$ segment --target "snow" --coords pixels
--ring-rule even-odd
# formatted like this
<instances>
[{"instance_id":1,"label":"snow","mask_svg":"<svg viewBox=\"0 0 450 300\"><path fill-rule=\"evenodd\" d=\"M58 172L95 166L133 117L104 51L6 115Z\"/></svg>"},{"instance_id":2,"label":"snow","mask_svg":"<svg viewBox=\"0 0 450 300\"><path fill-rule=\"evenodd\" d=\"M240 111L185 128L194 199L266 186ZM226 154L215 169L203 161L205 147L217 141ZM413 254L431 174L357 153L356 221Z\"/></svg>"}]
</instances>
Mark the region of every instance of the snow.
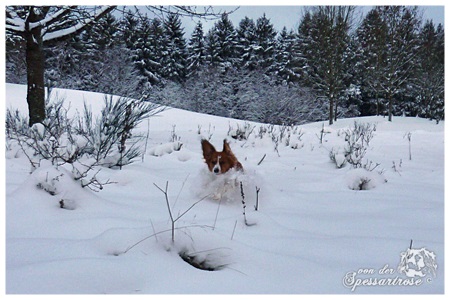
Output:
<instances>
[{"instance_id":1,"label":"snow","mask_svg":"<svg viewBox=\"0 0 450 300\"><path fill-rule=\"evenodd\" d=\"M182 143L178 141L174 141L176 142L171 142L162 144L154 147L148 150L148 154L155 156L161 156L166 154L170 154L175 151L179 151L182 147ZM188 160L188 158L184 158L180 160Z\"/></svg>"},{"instance_id":2,"label":"snow","mask_svg":"<svg viewBox=\"0 0 450 300\"><path fill-rule=\"evenodd\" d=\"M74 181L71 167L67 165L56 167L44 162L34 171L15 143L6 142L6 293L11 294L259 294L313 294L444 293L444 124L417 118L396 117L392 123L381 116L339 120L327 128L321 145L322 122L299 126L301 135L291 137L300 147L290 147L290 143L279 143L276 148L270 136L256 137L262 124L251 123L255 128L247 140L238 141L227 135L231 128L244 128L247 122L173 109L168 109L144 122L139 129L145 137L149 129L148 147L143 159L119 169L100 168L99 180L115 182L96 193ZM378 124L366 155L367 159L381 165L372 172L352 168L349 164L339 169L329 160L330 149L344 149L345 143L341 131L353 126L354 121ZM397 272L401 254L409 248L413 239L413 249L425 248L436 254L436 277L423 278L418 286L387 285L383 278L409 278ZM225 137L244 168L244 173L232 172L223 176L209 173L202 158L200 140L208 137L220 149ZM69 116L82 111L85 100L97 115L103 105L103 95L89 92L54 89L58 96L64 97ZM25 86L6 84L6 106L27 114ZM179 253L196 254L196 259L218 269L214 271L198 270L181 259ZM168 204L175 219L174 244L171 240L171 224L165 196L155 185L164 188L168 182ZM351 189L362 177L369 177L370 189ZM412 160L409 160L409 141L404 137L409 131L412 135L411 144ZM246 225L244 221L240 182L244 190ZM171 141L175 129L179 141ZM255 211L257 188L259 206Z\"/></svg>"}]
</instances>

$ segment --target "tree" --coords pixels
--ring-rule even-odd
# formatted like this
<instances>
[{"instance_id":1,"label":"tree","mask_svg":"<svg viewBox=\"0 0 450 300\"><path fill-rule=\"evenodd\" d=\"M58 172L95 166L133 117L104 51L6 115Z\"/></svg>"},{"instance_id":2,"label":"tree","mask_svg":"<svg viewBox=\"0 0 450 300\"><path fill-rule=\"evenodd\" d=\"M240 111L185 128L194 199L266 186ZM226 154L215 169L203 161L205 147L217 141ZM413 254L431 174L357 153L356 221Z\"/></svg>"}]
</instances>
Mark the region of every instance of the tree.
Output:
<instances>
[{"instance_id":1,"label":"tree","mask_svg":"<svg viewBox=\"0 0 450 300\"><path fill-rule=\"evenodd\" d=\"M224 13L221 17L219 21L215 23L214 27L208 32L207 39L207 46L211 63L219 67L223 71L225 71L232 67L236 65L237 58L236 51L236 47L237 41L236 36L236 32L231 21L228 19L228 14Z\"/></svg>"},{"instance_id":2,"label":"tree","mask_svg":"<svg viewBox=\"0 0 450 300\"><path fill-rule=\"evenodd\" d=\"M347 56L347 52L349 41L349 31L353 22L353 14L356 7L350 6L319 6L311 8L311 15L306 14L300 27L301 40L305 43L304 50L306 61L305 67L308 77L308 81L310 85L329 101L329 124L331 125L337 117L338 98L345 90L345 80L348 75L347 71L344 67ZM307 20L311 24L304 24Z\"/></svg>"},{"instance_id":3,"label":"tree","mask_svg":"<svg viewBox=\"0 0 450 300\"><path fill-rule=\"evenodd\" d=\"M186 43L183 30L181 26L181 21L178 15L174 13L169 13L163 24L164 40L166 43L162 60L162 71L163 75L166 79L182 83L186 78L186 68L187 52Z\"/></svg>"},{"instance_id":4,"label":"tree","mask_svg":"<svg viewBox=\"0 0 450 300\"><path fill-rule=\"evenodd\" d=\"M274 61L274 57L276 41L275 38L277 34L273 26L268 19L264 13L263 16L257 19L256 24L255 33L257 45L256 49L256 53L258 60L258 66L262 69L267 70L273 65Z\"/></svg>"},{"instance_id":5,"label":"tree","mask_svg":"<svg viewBox=\"0 0 450 300\"><path fill-rule=\"evenodd\" d=\"M122 33L122 37L125 44L128 49L133 49L133 47L138 38L139 32L138 28L140 23L140 19L130 10L129 10L125 12L124 13L119 25L120 30Z\"/></svg>"},{"instance_id":6,"label":"tree","mask_svg":"<svg viewBox=\"0 0 450 300\"><path fill-rule=\"evenodd\" d=\"M19 36L6 35L6 56L5 60L6 76L6 82L9 82L21 84L26 84L26 72L25 49L25 40Z\"/></svg>"},{"instance_id":7,"label":"tree","mask_svg":"<svg viewBox=\"0 0 450 300\"><path fill-rule=\"evenodd\" d=\"M418 99L417 115L438 121L444 119L444 31L441 24L436 28L431 20L427 20L419 34L419 42L420 46L418 54L419 56L419 61L418 65L419 71L415 79L417 90L417 101Z\"/></svg>"},{"instance_id":8,"label":"tree","mask_svg":"<svg viewBox=\"0 0 450 300\"><path fill-rule=\"evenodd\" d=\"M138 71L139 75L139 84L142 90L151 86L158 85L162 85L163 78L162 65L162 61L167 45L161 21L158 19L154 19L150 20L146 15L140 17L139 24L136 30L137 36L133 45L131 46L132 58L135 67Z\"/></svg>"},{"instance_id":9,"label":"tree","mask_svg":"<svg viewBox=\"0 0 450 300\"><path fill-rule=\"evenodd\" d=\"M295 46L296 42L296 36L293 30L288 33L286 27L283 27L282 31L278 35L276 46L276 50L274 66L273 66L275 73L282 82L291 82L296 81L300 78L300 74L297 73L295 65L297 58L300 54L296 52Z\"/></svg>"},{"instance_id":10,"label":"tree","mask_svg":"<svg viewBox=\"0 0 450 300\"><path fill-rule=\"evenodd\" d=\"M383 85L382 81L384 77L383 73L386 69L387 59L386 42L387 44L387 25L382 19L378 10L373 8L366 16L357 31L358 64L357 67L361 80L362 88L368 91L369 97L374 98L375 100L375 111L376 115L379 115L381 111L381 105L379 97L384 94Z\"/></svg>"},{"instance_id":11,"label":"tree","mask_svg":"<svg viewBox=\"0 0 450 300\"><path fill-rule=\"evenodd\" d=\"M121 46L121 42L118 38L119 34L118 23L115 17L110 13L106 14L93 25L88 25L85 30L72 39L78 39L78 60L76 65L72 66L77 73L73 75L78 83L77 89L99 92L112 92L119 83L104 80L110 75L106 73L111 71L111 63L123 65L124 61L114 61L118 56L112 54L113 50ZM48 56L47 63L53 58ZM66 44L66 41L61 42Z\"/></svg>"},{"instance_id":12,"label":"tree","mask_svg":"<svg viewBox=\"0 0 450 300\"><path fill-rule=\"evenodd\" d=\"M49 41L71 37L83 30L89 24L96 21L109 12L116 8L115 6L91 7L67 6L8 6L6 9L6 31L8 35L19 36L23 38L26 42L27 84L27 99L29 111L29 125L42 122L45 118L45 103L44 74L45 66L44 47Z\"/></svg>"},{"instance_id":13,"label":"tree","mask_svg":"<svg viewBox=\"0 0 450 300\"><path fill-rule=\"evenodd\" d=\"M199 68L205 64L206 60L206 48L204 35L202 22L199 21L196 26L193 32L187 49L188 49L187 67L188 77L193 76Z\"/></svg>"},{"instance_id":14,"label":"tree","mask_svg":"<svg viewBox=\"0 0 450 300\"><path fill-rule=\"evenodd\" d=\"M256 38L256 30L254 20L247 17L244 17L240 22L238 27L236 31L237 39L236 50L238 54L239 66L250 70L254 70L257 66L256 47L257 47Z\"/></svg>"},{"instance_id":15,"label":"tree","mask_svg":"<svg viewBox=\"0 0 450 300\"><path fill-rule=\"evenodd\" d=\"M415 73L415 69L417 61L418 40L417 35L421 21L417 7L397 6L384 6L376 8L379 12L382 19L386 24L387 28L386 59L386 66L383 71L382 87L385 91L388 102L388 120L392 121L395 97L408 88L408 83Z\"/></svg>"}]
</instances>

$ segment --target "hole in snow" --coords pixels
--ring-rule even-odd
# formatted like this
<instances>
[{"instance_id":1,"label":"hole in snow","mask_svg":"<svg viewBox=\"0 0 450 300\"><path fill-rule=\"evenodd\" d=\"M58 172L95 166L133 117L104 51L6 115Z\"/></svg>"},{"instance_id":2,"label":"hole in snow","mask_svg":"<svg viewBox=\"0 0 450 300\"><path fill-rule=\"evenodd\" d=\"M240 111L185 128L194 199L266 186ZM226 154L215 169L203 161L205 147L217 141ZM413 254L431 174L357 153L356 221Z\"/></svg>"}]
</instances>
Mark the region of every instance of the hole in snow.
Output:
<instances>
[{"instance_id":1,"label":"hole in snow","mask_svg":"<svg viewBox=\"0 0 450 300\"><path fill-rule=\"evenodd\" d=\"M203 256L194 254L190 254L186 251L183 251L179 253L179 255L185 262L198 269L206 271L217 271L222 269L227 265L225 264L221 264L209 258L209 256Z\"/></svg>"}]
</instances>

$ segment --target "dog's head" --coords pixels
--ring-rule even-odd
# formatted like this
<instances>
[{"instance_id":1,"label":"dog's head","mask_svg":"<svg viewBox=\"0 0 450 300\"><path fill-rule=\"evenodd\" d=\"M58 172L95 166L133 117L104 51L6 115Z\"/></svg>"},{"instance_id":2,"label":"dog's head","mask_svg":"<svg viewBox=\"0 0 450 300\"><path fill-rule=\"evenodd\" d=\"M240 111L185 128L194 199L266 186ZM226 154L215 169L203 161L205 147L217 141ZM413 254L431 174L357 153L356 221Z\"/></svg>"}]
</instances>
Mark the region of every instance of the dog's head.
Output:
<instances>
[{"instance_id":1,"label":"dog's head","mask_svg":"<svg viewBox=\"0 0 450 300\"><path fill-rule=\"evenodd\" d=\"M404 274L409 277L416 277L414 276L423 277L428 274L436 276L436 271L437 267L436 260L436 256L433 252L423 248L419 249L407 249L407 251L401 253L401 260L398 269L399 272Z\"/></svg>"},{"instance_id":2,"label":"dog's head","mask_svg":"<svg viewBox=\"0 0 450 300\"><path fill-rule=\"evenodd\" d=\"M209 170L215 174L221 174L225 173L231 169L236 168L237 170L241 170L242 166L236 158L232 152L230 146L225 139L223 143L223 148L222 152L218 152L211 143L206 140L202 140L201 144L203 152L203 156L208 166Z\"/></svg>"}]
</instances>

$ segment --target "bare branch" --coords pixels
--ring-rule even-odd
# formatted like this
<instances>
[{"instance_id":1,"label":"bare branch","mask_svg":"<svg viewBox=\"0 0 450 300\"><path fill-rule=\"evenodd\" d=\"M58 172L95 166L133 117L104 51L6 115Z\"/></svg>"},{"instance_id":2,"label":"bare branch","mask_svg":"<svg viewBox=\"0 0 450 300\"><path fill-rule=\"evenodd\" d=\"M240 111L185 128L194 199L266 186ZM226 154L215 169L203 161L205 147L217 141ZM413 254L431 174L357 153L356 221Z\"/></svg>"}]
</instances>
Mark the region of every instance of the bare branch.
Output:
<instances>
[{"instance_id":1,"label":"bare branch","mask_svg":"<svg viewBox=\"0 0 450 300\"><path fill-rule=\"evenodd\" d=\"M224 14L230 14L236 11L239 7L234 8L229 11L225 11L219 10L217 13L212 6L203 6L199 7L195 6L185 6L175 5L173 6L146 6L147 9L162 18L169 13L174 13L180 16L185 17L196 18L200 18L208 20L213 20L218 19Z\"/></svg>"},{"instance_id":2,"label":"bare branch","mask_svg":"<svg viewBox=\"0 0 450 300\"><path fill-rule=\"evenodd\" d=\"M92 14L88 13L87 15L82 18L80 18L76 24L68 28L58 30L50 32L45 33L43 37L43 41L55 40L68 37L78 33L86 28L85 27L91 23L96 21L116 8L116 6L105 6L98 10L94 10ZM57 21L54 18L53 22Z\"/></svg>"}]
</instances>

